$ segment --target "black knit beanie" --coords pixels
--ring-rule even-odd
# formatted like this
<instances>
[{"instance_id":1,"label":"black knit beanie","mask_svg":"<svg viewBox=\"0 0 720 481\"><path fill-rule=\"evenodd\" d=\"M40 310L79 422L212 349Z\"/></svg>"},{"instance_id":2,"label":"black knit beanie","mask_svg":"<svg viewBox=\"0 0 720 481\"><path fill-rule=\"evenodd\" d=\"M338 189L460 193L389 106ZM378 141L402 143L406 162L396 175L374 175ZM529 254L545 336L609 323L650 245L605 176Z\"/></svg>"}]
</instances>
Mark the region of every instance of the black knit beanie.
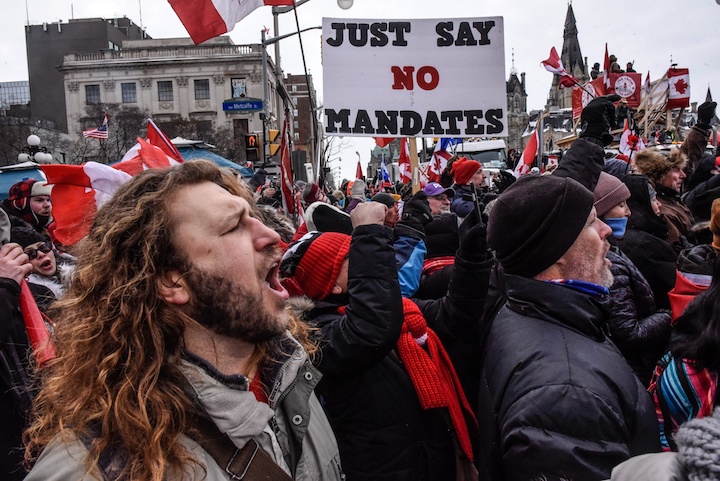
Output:
<instances>
[{"instance_id":1,"label":"black knit beanie","mask_svg":"<svg viewBox=\"0 0 720 481\"><path fill-rule=\"evenodd\" d=\"M593 193L573 179L551 176L524 176L502 193L496 201L489 218L487 229L487 239L489 247L496 251L496 257L507 274L531 278L548 268L561 258L574 242L585 225L594 203Z\"/></svg>"}]
</instances>

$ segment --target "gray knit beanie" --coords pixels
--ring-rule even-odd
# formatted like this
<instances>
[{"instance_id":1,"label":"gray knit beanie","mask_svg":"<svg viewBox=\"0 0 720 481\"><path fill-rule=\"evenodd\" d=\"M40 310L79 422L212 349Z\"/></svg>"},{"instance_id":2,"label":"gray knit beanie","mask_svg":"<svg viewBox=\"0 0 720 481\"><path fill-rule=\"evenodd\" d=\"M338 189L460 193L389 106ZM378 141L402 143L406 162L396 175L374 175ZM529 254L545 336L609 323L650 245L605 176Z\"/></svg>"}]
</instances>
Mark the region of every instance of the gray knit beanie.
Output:
<instances>
[{"instance_id":1,"label":"gray knit beanie","mask_svg":"<svg viewBox=\"0 0 720 481\"><path fill-rule=\"evenodd\" d=\"M614 176L605 172L601 172L598 182L594 190L594 204L598 217L603 217L609 211L620 203L629 199L631 195L629 189L621 180Z\"/></svg>"},{"instance_id":2,"label":"gray knit beanie","mask_svg":"<svg viewBox=\"0 0 720 481\"><path fill-rule=\"evenodd\" d=\"M708 481L720 479L720 409L716 409L711 416L692 419L681 426L675 435L675 440L678 447L679 461L686 473L688 481Z\"/></svg>"}]
</instances>

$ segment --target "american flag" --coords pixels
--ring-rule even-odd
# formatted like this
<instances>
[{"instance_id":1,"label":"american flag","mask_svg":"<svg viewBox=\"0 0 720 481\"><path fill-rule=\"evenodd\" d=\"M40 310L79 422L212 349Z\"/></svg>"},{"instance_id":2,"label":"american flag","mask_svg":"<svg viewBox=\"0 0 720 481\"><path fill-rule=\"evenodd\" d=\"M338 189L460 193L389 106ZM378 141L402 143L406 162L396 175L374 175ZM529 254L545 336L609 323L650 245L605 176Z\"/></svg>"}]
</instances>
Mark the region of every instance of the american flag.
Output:
<instances>
[{"instance_id":1,"label":"american flag","mask_svg":"<svg viewBox=\"0 0 720 481\"><path fill-rule=\"evenodd\" d=\"M84 130L82 134L84 138L94 138L106 140L108 139L108 115L109 114L105 113L103 122L100 127L87 130Z\"/></svg>"}]
</instances>

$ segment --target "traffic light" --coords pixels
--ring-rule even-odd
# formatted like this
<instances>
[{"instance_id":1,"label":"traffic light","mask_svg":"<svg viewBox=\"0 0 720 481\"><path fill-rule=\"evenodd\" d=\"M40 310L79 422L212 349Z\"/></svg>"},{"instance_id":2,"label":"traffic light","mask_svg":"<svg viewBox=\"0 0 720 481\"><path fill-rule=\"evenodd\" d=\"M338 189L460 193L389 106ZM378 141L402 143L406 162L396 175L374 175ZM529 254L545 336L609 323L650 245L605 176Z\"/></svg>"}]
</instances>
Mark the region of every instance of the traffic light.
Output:
<instances>
[{"instance_id":1,"label":"traffic light","mask_svg":"<svg viewBox=\"0 0 720 481\"><path fill-rule=\"evenodd\" d=\"M268 132L268 138L269 156L271 157L275 155L279 149L280 145L279 130L270 129Z\"/></svg>"},{"instance_id":2,"label":"traffic light","mask_svg":"<svg viewBox=\"0 0 720 481\"><path fill-rule=\"evenodd\" d=\"M259 154L261 145L258 134L245 134L245 142L246 160L253 162L261 160Z\"/></svg>"}]
</instances>

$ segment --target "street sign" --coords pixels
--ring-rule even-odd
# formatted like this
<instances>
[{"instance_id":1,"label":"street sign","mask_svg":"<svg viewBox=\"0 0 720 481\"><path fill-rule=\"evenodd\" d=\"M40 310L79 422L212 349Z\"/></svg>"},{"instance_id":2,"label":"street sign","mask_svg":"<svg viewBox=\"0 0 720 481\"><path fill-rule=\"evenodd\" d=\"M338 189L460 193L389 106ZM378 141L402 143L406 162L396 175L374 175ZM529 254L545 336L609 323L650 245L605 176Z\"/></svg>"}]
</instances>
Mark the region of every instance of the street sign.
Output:
<instances>
[{"instance_id":1,"label":"street sign","mask_svg":"<svg viewBox=\"0 0 720 481\"><path fill-rule=\"evenodd\" d=\"M227 100L223 102L223 111L261 111L263 108L263 103L262 99L248 98L243 99L239 99Z\"/></svg>"}]
</instances>

